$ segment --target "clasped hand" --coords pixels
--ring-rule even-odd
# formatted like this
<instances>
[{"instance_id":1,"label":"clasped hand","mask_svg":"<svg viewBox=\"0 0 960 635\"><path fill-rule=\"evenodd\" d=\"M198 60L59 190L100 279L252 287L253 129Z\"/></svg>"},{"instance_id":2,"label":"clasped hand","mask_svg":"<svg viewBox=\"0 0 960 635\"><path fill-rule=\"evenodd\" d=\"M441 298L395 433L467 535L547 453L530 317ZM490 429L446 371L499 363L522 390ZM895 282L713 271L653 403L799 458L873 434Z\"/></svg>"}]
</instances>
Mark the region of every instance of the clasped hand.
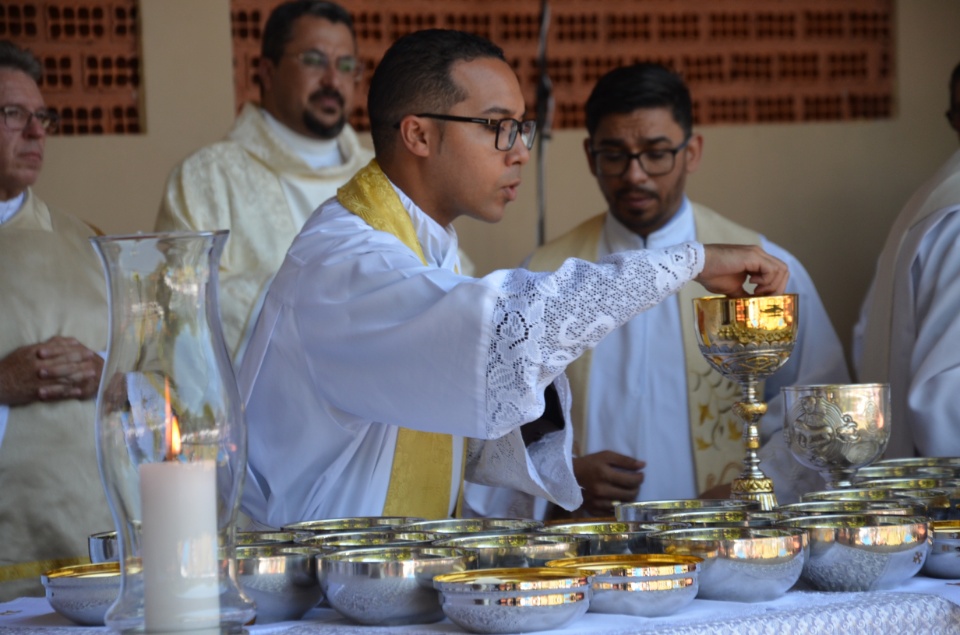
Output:
<instances>
[{"instance_id":1,"label":"clasped hand","mask_svg":"<svg viewBox=\"0 0 960 635\"><path fill-rule=\"evenodd\" d=\"M86 400L95 396L98 389L104 361L98 354L71 337L54 336L46 341L17 348L0 361L0 404L11 406L25 405L38 401L50 401L70 399Z\"/></svg>"}]
</instances>

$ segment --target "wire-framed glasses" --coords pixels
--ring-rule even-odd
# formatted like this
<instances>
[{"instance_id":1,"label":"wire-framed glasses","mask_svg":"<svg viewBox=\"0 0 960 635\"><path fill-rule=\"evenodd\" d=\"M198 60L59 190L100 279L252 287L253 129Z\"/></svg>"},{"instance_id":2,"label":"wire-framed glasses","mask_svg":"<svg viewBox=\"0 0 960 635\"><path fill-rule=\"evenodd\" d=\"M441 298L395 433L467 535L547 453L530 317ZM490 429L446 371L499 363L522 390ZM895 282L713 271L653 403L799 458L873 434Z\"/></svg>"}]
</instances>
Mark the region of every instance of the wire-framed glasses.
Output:
<instances>
[{"instance_id":1,"label":"wire-framed glasses","mask_svg":"<svg viewBox=\"0 0 960 635\"><path fill-rule=\"evenodd\" d=\"M632 153L617 149L591 149L591 154L594 159L597 175L602 176L621 176L626 173L631 162L636 158L641 168L648 176L658 176L667 174L672 171L675 165L676 155L688 145L692 136L687 136L682 143L673 148L653 149Z\"/></svg>"},{"instance_id":2,"label":"wire-framed glasses","mask_svg":"<svg viewBox=\"0 0 960 635\"><path fill-rule=\"evenodd\" d=\"M325 53L316 49L310 49L293 55L307 70L324 72L332 66L339 73L346 76L350 76L359 77L362 72L362 63L358 58L352 55L342 55L333 60Z\"/></svg>"},{"instance_id":3,"label":"wire-framed glasses","mask_svg":"<svg viewBox=\"0 0 960 635\"><path fill-rule=\"evenodd\" d=\"M0 114L7 129L14 131L20 131L26 128L29 124L31 120L35 118L46 132L52 132L56 129L60 119L56 113L47 109L39 109L32 112L22 106L14 105L5 105L0 108Z\"/></svg>"},{"instance_id":4,"label":"wire-framed glasses","mask_svg":"<svg viewBox=\"0 0 960 635\"><path fill-rule=\"evenodd\" d=\"M496 130L495 146L498 151L510 151L519 137L527 149L532 149L535 137L537 124L535 120L520 121L512 118L493 119L466 117L442 114L419 113L415 116L448 121L474 123L484 125Z\"/></svg>"}]
</instances>

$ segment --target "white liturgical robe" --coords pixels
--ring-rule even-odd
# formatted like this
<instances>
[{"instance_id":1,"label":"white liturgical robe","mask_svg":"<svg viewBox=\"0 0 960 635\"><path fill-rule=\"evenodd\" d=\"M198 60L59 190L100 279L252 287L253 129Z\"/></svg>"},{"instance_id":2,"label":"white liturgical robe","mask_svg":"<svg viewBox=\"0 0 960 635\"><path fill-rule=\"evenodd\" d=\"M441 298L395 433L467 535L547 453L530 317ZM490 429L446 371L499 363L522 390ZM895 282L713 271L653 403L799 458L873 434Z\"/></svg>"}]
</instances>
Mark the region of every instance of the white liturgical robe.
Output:
<instances>
[{"instance_id":1,"label":"white liturgical robe","mask_svg":"<svg viewBox=\"0 0 960 635\"><path fill-rule=\"evenodd\" d=\"M296 136L292 131L280 132L281 124L267 119L264 112L252 104L246 104L226 139L201 149L186 159L172 171L155 224L157 231L198 231L228 229L230 234L220 260L220 306L225 341L233 359L239 358L257 316L259 304L272 276L280 266L288 248L310 214L372 158L372 152L360 145L355 133L348 124L335 141L342 159L337 165L315 167L308 162L310 148L317 152L329 144Z\"/></svg>"},{"instance_id":2,"label":"white liturgical robe","mask_svg":"<svg viewBox=\"0 0 960 635\"><path fill-rule=\"evenodd\" d=\"M584 447L578 449L581 455L610 450L647 462L637 500L693 499L699 495L696 480L688 398L688 381L682 329L695 327L682 321L678 296L673 296L647 311L643 312L602 340L592 352L584 426ZM778 504L796 502L799 494L824 485L816 473L800 465L787 450L782 437L783 421L781 387L799 384L842 383L850 381L843 349L808 272L789 252L760 236L761 247L787 264L790 274L785 293L798 293L800 312L797 342L787 364L763 383L768 412L761 421L762 469L774 481ZM669 223L645 239L627 228L609 213L605 215L596 248L596 259L634 249L657 249L698 239L692 205L685 197L681 207ZM509 493L468 486L466 500L471 515L500 515L517 503ZM571 396L574 400L585 399L574 388ZM547 511L541 504L537 506L540 516Z\"/></svg>"},{"instance_id":3,"label":"white liturgical robe","mask_svg":"<svg viewBox=\"0 0 960 635\"><path fill-rule=\"evenodd\" d=\"M441 228L398 189L394 189L410 216L427 264L392 234L377 230L331 199L306 224L272 283L240 369L239 380L248 418L249 458L242 508L255 520L271 526L312 519L382 514L399 426L468 438L465 475L468 480L514 487L572 509L581 503L580 490L572 474L569 399L563 370L569 362L616 327L670 295L703 269L703 249L699 243L614 255L596 264L572 259L554 274L506 269L476 280L456 273L457 238L452 228ZM539 417L544 409L544 389L554 381L568 421L564 428L525 448L518 427ZM460 473L451 481L450 512L455 509Z\"/></svg>"},{"instance_id":4,"label":"white liturgical robe","mask_svg":"<svg viewBox=\"0 0 960 635\"><path fill-rule=\"evenodd\" d=\"M960 154L958 150L911 198L897 217L878 260L877 271L854 333L854 357L860 380L890 382L891 388L892 428L886 456L960 456L960 284Z\"/></svg>"}]
</instances>

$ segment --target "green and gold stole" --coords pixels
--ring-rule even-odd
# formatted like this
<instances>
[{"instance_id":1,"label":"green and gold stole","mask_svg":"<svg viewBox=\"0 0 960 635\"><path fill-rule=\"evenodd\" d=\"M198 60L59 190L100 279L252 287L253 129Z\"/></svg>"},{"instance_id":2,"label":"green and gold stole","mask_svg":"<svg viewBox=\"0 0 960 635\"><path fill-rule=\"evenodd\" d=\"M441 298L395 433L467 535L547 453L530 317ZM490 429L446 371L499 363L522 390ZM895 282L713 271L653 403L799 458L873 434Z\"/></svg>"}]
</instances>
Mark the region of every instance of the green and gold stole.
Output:
<instances>
[{"instance_id":1,"label":"green and gold stole","mask_svg":"<svg viewBox=\"0 0 960 635\"><path fill-rule=\"evenodd\" d=\"M390 478L383 514L390 516L412 516L436 519L448 517L453 465L453 437L447 434L425 432L399 427ZM393 235L416 254L423 263L427 263L410 217L376 160L372 161L336 192L338 201L348 210L361 218L373 228Z\"/></svg>"}]
</instances>

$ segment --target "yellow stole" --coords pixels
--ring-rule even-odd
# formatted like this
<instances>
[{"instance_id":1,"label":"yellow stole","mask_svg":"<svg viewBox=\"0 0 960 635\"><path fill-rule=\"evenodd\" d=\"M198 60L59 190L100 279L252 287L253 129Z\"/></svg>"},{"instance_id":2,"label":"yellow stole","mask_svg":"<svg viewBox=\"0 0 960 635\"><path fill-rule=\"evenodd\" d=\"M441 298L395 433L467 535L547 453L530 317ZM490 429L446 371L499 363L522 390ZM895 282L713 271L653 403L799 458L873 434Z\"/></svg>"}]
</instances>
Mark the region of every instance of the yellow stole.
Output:
<instances>
[{"instance_id":1,"label":"yellow stole","mask_svg":"<svg viewBox=\"0 0 960 635\"><path fill-rule=\"evenodd\" d=\"M436 519L449 517L453 459L453 437L447 434L425 432L399 427L389 483L383 514L389 516L412 516ZM374 229L392 234L416 254L423 264L427 263L410 217L376 160L372 160L347 183L338 189L337 198L341 205L361 218Z\"/></svg>"},{"instance_id":2,"label":"yellow stole","mask_svg":"<svg viewBox=\"0 0 960 635\"><path fill-rule=\"evenodd\" d=\"M699 349L694 329L693 298L711 294L698 283L689 282L678 292L685 360L687 375L688 408L693 442L693 454L698 492L703 492L717 485L732 481L741 471L743 457L742 424L731 409L741 394L739 386L723 377L709 366ZM531 258L529 268L536 271L556 270L567 258L574 257L589 261L597 261L598 248L606 214L601 214L586 221L564 236L538 249ZM732 222L706 207L693 204L697 240L706 243L760 244L759 235ZM582 454L586 440L586 417L592 350L588 350L568 367L566 373L570 382L573 399L571 415L575 433L575 454Z\"/></svg>"}]
</instances>

